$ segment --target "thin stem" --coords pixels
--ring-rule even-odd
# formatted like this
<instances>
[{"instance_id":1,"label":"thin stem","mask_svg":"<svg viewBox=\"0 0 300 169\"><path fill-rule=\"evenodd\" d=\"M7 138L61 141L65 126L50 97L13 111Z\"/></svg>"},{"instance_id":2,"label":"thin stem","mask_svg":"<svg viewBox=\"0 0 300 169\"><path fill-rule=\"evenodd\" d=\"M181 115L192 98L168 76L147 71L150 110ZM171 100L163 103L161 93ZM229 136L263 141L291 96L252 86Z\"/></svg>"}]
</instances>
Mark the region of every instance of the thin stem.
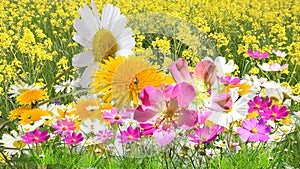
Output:
<instances>
[{"instance_id":1,"label":"thin stem","mask_svg":"<svg viewBox=\"0 0 300 169\"><path fill-rule=\"evenodd\" d=\"M42 88L43 90L47 88L59 79L63 76L70 72L74 67L72 66L70 67L56 77L54 79L47 83L47 85Z\"/></svg>"},{"instance_id":2,"label":"thin stem","mask_svg":"<svg viewBox=\"0 0 300 169\"><path fill-rule=\"evenodd\" d=\"M169 169L167 160L167 156L166 152L164 152L164 156L166 167L166 169Z\"/></svg>"}]
</instances>

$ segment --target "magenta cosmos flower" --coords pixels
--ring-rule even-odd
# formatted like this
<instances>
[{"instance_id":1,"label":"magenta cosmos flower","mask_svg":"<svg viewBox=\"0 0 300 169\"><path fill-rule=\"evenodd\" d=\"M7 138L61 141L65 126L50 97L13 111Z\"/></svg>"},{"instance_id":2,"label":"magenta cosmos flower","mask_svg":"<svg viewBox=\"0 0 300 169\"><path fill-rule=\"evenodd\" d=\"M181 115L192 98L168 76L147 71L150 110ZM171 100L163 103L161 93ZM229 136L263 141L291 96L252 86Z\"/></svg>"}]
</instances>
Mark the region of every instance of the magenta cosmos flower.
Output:
<instances>
[{"instance_id":1,"label":"magenta cosmos flower","mask_svg":"<svg viewBox=\"0 0 300 169\"><path fill-rule=\"evenodd\" d=\"M64 138L65 144L70 145L77 144L83 140L83 138L82 133L78 133L78 134L74 132L73 133Z\"/></svg>"},{"instance_id":2,"label":"magenta cosmos flower","mask_svg":"<svg viewBox=\"0 0 300 169\"><path fill-rule=\"evenodd\" d=\"M240 79L238 77L226 76L224 77L219 78L219 81L224 84L226 84L224 85L230 84L234 85L240 83Z\"/></svg>"},{"instance_id":3,"label":"magenta cosmos flower","mask_svg":"<svg viewBox=\"0 0 300 169\"><path fill-rule=\"evenodd\" d=\"M264 109L264 108L269 107L271 106L272 102L269 97L266 97L266 99L263 99L259 96L255 96L253 100L249 100L248 104L249 106L248 113L251 113L255 111L260 112Z\"/></svg>"},{"instance_id":4,"label":"magenta cosmos flower","mask_svg":"<svg viewBox=\"0 0 300 169\"><path fill-rule=\"evenodd\" d=\"M249 54L249 56L255 59L263 59L268 57L269 56L268 52L261 53L259 50L256 50L254 53L253 51L249 49L247 53Z\"/></svg>"},{"instance_id":5,"label":"magenta cosmos flower","mask_svg":"<svg viewBox=\"0 0 300 169\"><path fill-rule=\"evenodd\" d=\"M151 86L148 86L143 89L140 95L140 98L143 104L137 107L134 113L134 119L141 123L152 124L153 127L150 126L150 129L158 129L159 125L161 130L168 131L168 135L173 135L169 132L173 132L173 127L179 127L185 129L191 129L197 124L198 120L198 115L196 111L187 109L189 104L192 102L195 96L195 91L192 85L185 82L183 82L173 86L174 85L169 85L162 91Z\"/></svg>"},{"instance_id":6,"label":"magenta cosmos flower","mask_svg":"<svg viewBox=\"0 0 300 169\"><path fill-rule=\"evenodd\" d=\"M118 140L119 138L120 143L125 144L129 142L131 142L135 141L139 139L141 135L140 130L140 128L138 127L134 129L133 130L132 126L129 126L127 129L127 131L121 131L120 135L117 136Z\"/></svg>"},{"instance_id":7,"label":"magenta cosmos flower","mask_svg":"<svg viewBox=\"0 0 300 169\"><path fill-rule=\"evenodd\" d=\"M213 128L209 128L208 126L204 126L203 128L196 128L194 129L195 133L195 135L191 134L188 134L188 138L189 137L191 142L198 143L200 142L208 144L215 139L220 132L222 132L224 127L220 127L219 125L215 125L211 127Z\"/></svg>"},{"instance_id":8,"label":"magenta cosmos flower","mask_svg":"<svg viewBox=\"0 0 300 169\"><path fill-rule=\"evenodd\" d=\"M118 124L122 124L123 123L123 119L130 118L131 116L131 111L126 111L125 109L121 109L119 113L117 112L117 108L113 107L112 107L110 111L111 112L104 111L104 117L102 117L106 120L109 120L111 125L117 122Z\"/></svg>"},{"instance_id":9,"label":"magenta cosmos flower","mask_svg":"<svg viewBox=\"0 0 300 169\"><path fill-rule=\"evenodd\" d=\"M103 129L105 130L98 131L100 132L95 135L98 136L98 140L102 143L103 143L109 140L113 137L113 131L112 131L108 129Z\"/></svg>"},{"instance_id":10,"label":"magenta cosmos flower","mask_svg":"<svg viewBox=\"0 0 300 169\"><path fill-rule=\"evenodd\" d=\"M264 119L261 119L259 122L256 118L252 118L248 120L244 120L242 123L242 128L240 128L236 131L240 134L240 137L243 142L256 141L264 142L268 140L269 140L269 138L266 134L270 133L271 129L271 126L266 126L265 123L266 123Z\"/></svg>"},{"instance_id":11,"label":"magenta cosmos flower","mask_svg":"<svg viewBox=\"0 0 300 169\"><path fill-rule=\"evenodd\" d=\"M26 132L25 136L21 136L21 137L24 141L24 145L25 144L40 143L45 141L49 139L50 137L50 135L49 135L47 130L46 130L42 132L38 129L37 129L32 132Z\"/></svg>"},{"instance_id":12,"label":"magenta cosmos flower","mask_svg":"<svg viewBox=\"0 0 300 169\"><path fill-rule=\"evenodd\" d=\"M55 131L54 134L58 134L61 133L61 136L64 137L65 135L69 135L71 132L71 131L76 129L75 125L74 127L75 122L73 121L68 122L68 118L64 118L66 119L64 121L60 120L57 120L57 125L53 125L52 128L56 130Z\"/></svg>"},{"instance_id":13,"label":"magenta cosmos flower","mask_svg":"<svg viewBox=\"0 0 300 169\"><path fill-rule=\"evenodd\" d=\"M273 105L272 108L271 108L268 107L263 109L263 112L258 113L265 119L268 120L280 119L287 116L289 113L286 106L284 106L280 108L279 109L278 105Z\"/></svg>"}]
</instances>

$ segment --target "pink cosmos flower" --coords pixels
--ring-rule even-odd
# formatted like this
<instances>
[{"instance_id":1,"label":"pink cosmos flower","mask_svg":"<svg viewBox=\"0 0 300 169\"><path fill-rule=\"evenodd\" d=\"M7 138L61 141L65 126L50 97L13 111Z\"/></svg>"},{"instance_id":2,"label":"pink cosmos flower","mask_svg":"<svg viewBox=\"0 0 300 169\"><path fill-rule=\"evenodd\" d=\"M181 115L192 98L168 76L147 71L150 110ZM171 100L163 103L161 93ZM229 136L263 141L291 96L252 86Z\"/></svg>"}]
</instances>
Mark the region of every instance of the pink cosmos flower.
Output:
<instances>
[{"instance_id":1,"label":"pink cosmos flower","mask_svg":"<svg viewBox=\"0 0 300 169\"><path fill-rule=\"evenodd\" d=\"M102 144L103 143L104 143L109 140L113 137L113 131L106 129L100 131L98 131L100 132L95 135L98 136L98 140L100 140Z\"/></svg>"},{"instance_id":2,"label":"pink cosmos flower","mask_svg":"<svg viewBox=\"0 0 300 169\"><path fill-rule=\"evenodd\" d=\"M258 67L265 71L280 71L288 67L288 64L283 64L285 65L280 66L280 64L276 63L274 63L270 65L266 63L263 63L263 65L259 65L258 63Z\"/></svg>"},{"instance_id":3,"label":"pink cosmos flower","mask_svg":"<svg viewBox=\"0 0 300 169\"><path fill-rule=\"evenodd\" d=\"M238 77L226 76L224 77L219 78L219 81L224 84L226 84L224 85L230 84L234 85L240 83L240 79Z\"/></svg>"},{"instance_id":4,"label":"pink cosmos flower","mask_svg":"<svg viewBox=\"0 0 300 169\"><path fill-rule=\"evenodd\" d=\"M249 49L247 53L249 54L249 56L255 59L263 59L268 57L269 56L268 52L261 53L259 50L256 50L254 53L253 51Z\"/></svg>"},{"instance_id":5,"label":"pink cosmos flower","mask_svg":"<svg viewBox=\"0 0 300 169\"><path fill-rule=\"evenodd\" d=\"M42 132L38 129L37 129L32 132L26 132L25 136L21 136L21 137L24 141L24 145L25 144L40 143L45 141L49 139L50 137L50 135L49 135L47 130L45 130Z\"/></svg>"},{"instance_id":6,"label":"pink cosmos flower","mask_svg":"<svg viewBox=\"0 0 300 169\"><path fill-rule=\"evenodd\" d=\"M248 120L244 120L242 123L242 128L240 128L236 131L240 134L240 137L243 142L256 141L264 142L268 140L269 140L269 138L266 134L270 133L271 129L271 126L266 126L265 123L266 123L264 119L261 119L259 122L256 118L252 118Z\"/></svg>"},{"instance_id":7,"label":"pink cosmos flower","mask_svg":"<svg viewBox=\"0 0 300 169\"><path fill-rule=\"evenodd\" d=\"M195 91L192 85L185 82L183 82L173 86L174 85L169 85L162 91L151 86L148 86L143 89L140 95L140 98L143 104L137 107L134 113L134 119L141 123L150 124L155 124L155 126L160 126L160 129L167 131L167 129L177 126L184 129L191 129L197 124L198 120L198 116L196 111L187 109L188 105L192 102L195 96ZM149 130L155 131L151 125L147 125Z\"/></svg>"},{"instance_id":8,"label":"pink cosmos flower","mask_svg":"<svg viewBox=\"0 0 300 169\"><path fill-rule=\"evenodd\" d=\"M114 123L118 122L118 124L122 124L123 123L123 119L128 118L132 117L131 116L131 111L126 111L125 109L121 109L119 113L117 112L117 108L113 107L114 108L111 108L110 112L104 111L104 118L105 120L109 120L110 122L110 124L114 124Z\"/></svg>"},{"instance_id":9,"label":"pink cosmos flower","mask_svg":"<svg viewBox=\"0 0 300 169\"><path fill-rule=\"evenodd\" d=\"M121 134L116 137L119 139L120 143L125 144L129 142L131 142L135 141L139 139L141 135L140 130L140 128L138 127L134 129L133 130L132 126L129 126L127 129L127 131L121 131Z\"/></svg>"},{"instance_id":10,"label":"pink cosmos flower","mask_svg":"<svg viewBox=\"0 0 300 169\"><path fill-rule=\"evenodd\" d=\"M82 133L76 134L78 133L73 132L73 133L64 138L65 144L70 145L77 144L83 140L83 138Z\"/></svg>"},{"instance_id":11,"label":"pink cosmos flower","mask_svg":"<svg viewBox=\"0 0 300 169\"><path fill-rule=\"evenodd\" d=\"M208 126L204 126L203 128L196 128L194 129L195 133L195 135L191 134L188 134L188 136L191 142L198 143L200 142L208 144L215 139L220 132L222 132L224 127L220 127L219 125L215 125L211 127L213 128L209 128Z\"/></svg>"},{"instance_id":12,"label":"pink cosmos flower","mask_svg":"<svg viewBox=\"0 0 300 169\"><path fill-rule=\"evenodd\" d=\"M248 104L249 106L248 112L251 113L255 111L260 112L264 109L264 108L269 107L271 106L272 102L269 97L266 97L266 99L261 99L260 96L255 96L253 100L249 100Z\"/></svg>"},{"instance_id":13,"label":"pink cosmos flower","mask_svg":"<svg viewBox=\"0 0 300 169\"><path fill-rule=\"evenodd\" d=\"M58 134L61 133L61 137L65 137L63 136L68 135L72 132L71 131L76 129L75 125L74 127L75 122L73 121L68 122L68 118L64 118L66 119L62 122L61 120L57 120L57 124L59 125L52 125L52 128L56 130L54 133L54 134Z\"/></svg>"},{"instance_id":14,"label":"pink cosmos flower","mask_svg":"<svg viewBox=\"0 0 300 169\"><path fill-rule=\"evenodd\" d=\"M181 58L179 58L176 62L172 62L170 66L170 69L173 77L177 83L185 82L188 81L193 78L198 78L202 80L204 80L204 82L211 85L211 87L214 83L216 79L216 66L212 61L208 60L203 60L197 63L196 67L195 68L195 72L189 72L188 67L187 61L185 59Z\"/></svg>"},{"instance_id":15,"label":"pink cosmos flower","mask_svg":"<svg viewBox=\"0 0 300 169\"><path fill-rule=\"evenodd\" d=\"M263 109L263 112L258 113L263 117L263 118L267 120L271 119L272 120L276 119L280 119L287 116L289 113L286 106L284 106L280 108L279 107L279 106L275 104L275 105L271 106L273 107L271 108L268 107Z\"/></svg>"}]
</instances>

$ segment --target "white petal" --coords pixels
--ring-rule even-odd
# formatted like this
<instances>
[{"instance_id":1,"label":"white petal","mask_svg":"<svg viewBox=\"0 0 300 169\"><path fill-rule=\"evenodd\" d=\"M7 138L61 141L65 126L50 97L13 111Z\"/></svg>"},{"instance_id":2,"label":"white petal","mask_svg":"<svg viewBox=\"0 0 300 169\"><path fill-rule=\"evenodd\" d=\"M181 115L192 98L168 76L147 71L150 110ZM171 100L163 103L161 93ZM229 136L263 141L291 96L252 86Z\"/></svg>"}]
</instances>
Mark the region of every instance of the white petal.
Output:
<instances>
[{"instance_id":1,"label":"white petal","mask_svg":"<svg viewBox=\"0 0 300 169\"><path fill-rule=\"evenodd\" d=\"M91 42L92 38L91 40L87 39L86 39L83 37L77 34L76 33L73 37L73 40L77 42L84 47L89 48L87 49L92 49L92 40Z\"/></svg>"},{"instance_id":2,"label":"white petal","mask_svg":"<svg viewBox=\"0 0 300 169\"><path fill-rule=\"evenodd\" d=\"M80 80L80 84L83 88L87 88L92 81L91 75L93 75L91 74L97 70L94 69L99 68L96 63L92 63L94 64L90 64L85 70L82 75Z\"/></svg>"},{"instance_id":3,"label":"white petal","mask_svg":"<svg viewBox=\"0 0 300 169\"><path fill-rule=\"evenodd\" d=\"M76 55L72 58L72 65L75 67L84 67L88 65L89 63L93 62L94 58L93 54L91 50L88 50L88 51L80 53Z\"/></svg>"},{"instance_id":4,"label":"white petal","mask_svg":"<svg viewBox=\"0 0 300 169\"><path fill-rule=\"evenodd\" d=\"M117 51L115 55L118 56L125 56L126 57L130 55L133 55L134 53L132 50L128 49L125 49Z\"/></svg>"},{"instance_id":5,"label":"white petal","mask_svg":"<svg viewBox=\"0 0 300 169\"><path fill-rule=\"evenodd\" d=\"M96 25L97 23L97 28L101 28L101 24L98 12L97 8L94 2L94 0L90 1L92 2L92 7L94 14L94 18Z\"/></svg>"}]
</instances>

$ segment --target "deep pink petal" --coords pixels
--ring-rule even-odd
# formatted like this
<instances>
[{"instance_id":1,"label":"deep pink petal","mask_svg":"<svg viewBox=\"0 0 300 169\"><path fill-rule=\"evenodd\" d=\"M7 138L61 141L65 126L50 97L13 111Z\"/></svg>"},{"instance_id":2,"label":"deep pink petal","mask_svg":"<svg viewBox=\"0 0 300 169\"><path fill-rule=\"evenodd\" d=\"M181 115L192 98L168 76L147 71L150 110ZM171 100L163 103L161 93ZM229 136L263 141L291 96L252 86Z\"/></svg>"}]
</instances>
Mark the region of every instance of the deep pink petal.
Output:
<instances>
[{"instance_id":1,"label":"deep pink petal","mask_svg":"<svg viewBox=\"0 0 300 169\"><path fill-rule=\"evenodd\" d=\"M176 98L178 101L179 105L183 108L187 107L193 100L196 94L195 91L194 87L188 83L184 82L178 84L174 87L171 98Z\"/></svg>"},{"instance_id":2,"label":"deep pink petal","mask_svg":"<svg viewBox=\"0 0 300 169\"><path fill-rule=\"evenodd\" d=\"M185 129L186 130L192 129L198 122L198 115L196 111L192 110L186 110L181 112L180 113L180 114L178 118L177 125L181 128Z\"/></svg>"},{"instance_id":3,"label":"deep pink petal","mask_svg":"<svg viewBox=\"0 0 300 169\"><path fill-rule=\"evenodd\" d=\"M135 120L139 122L145 122L152 119L153 118L159 113L160 113L162 112L157 112L142 105L140 106L138 106L135 111L134 114L134 118L133 116L134 120Z\"/></svg>"}]
</instances>

